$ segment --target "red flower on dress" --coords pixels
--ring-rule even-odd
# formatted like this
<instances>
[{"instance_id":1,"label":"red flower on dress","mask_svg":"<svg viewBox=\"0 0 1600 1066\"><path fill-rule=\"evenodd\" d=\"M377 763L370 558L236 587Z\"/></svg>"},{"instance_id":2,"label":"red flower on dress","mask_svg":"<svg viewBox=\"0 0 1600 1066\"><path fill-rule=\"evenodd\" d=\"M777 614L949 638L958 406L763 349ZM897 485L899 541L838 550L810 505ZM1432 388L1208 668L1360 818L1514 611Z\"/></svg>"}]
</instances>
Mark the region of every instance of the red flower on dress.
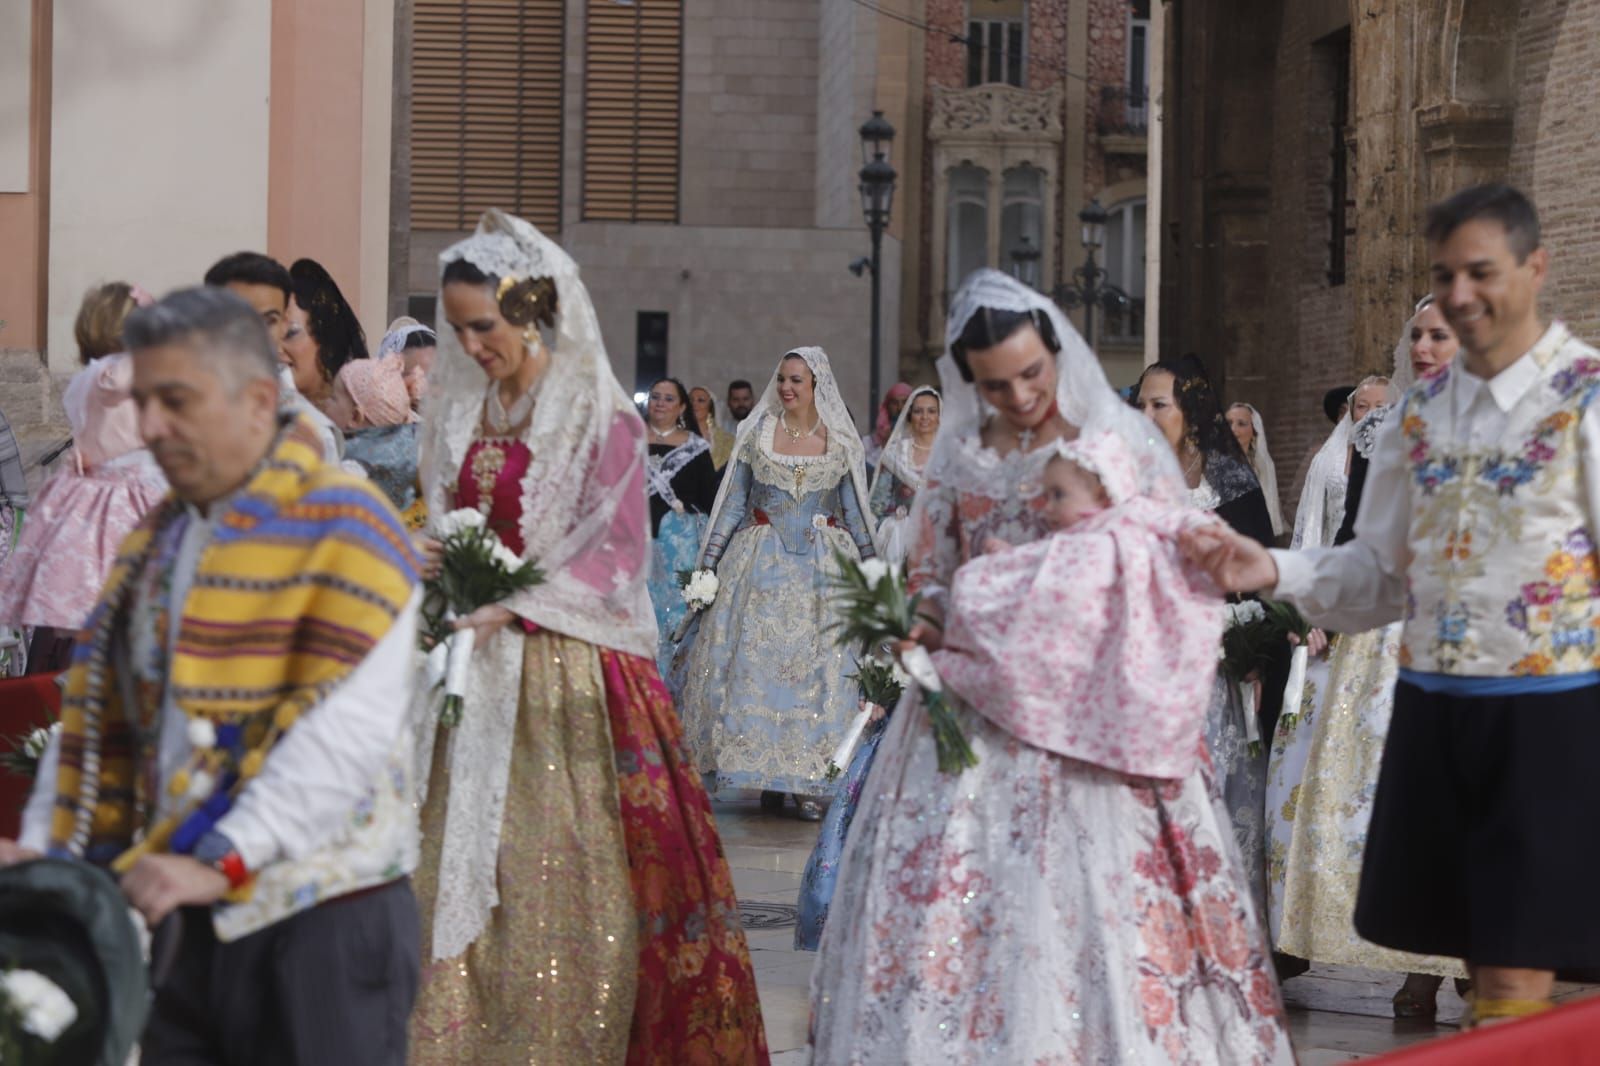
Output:
<instances>
[{"instance_id":1,"label":"red flower on dress","mask_svg":"<svg viewBox=\"0 0 1600 1066\"><path fill-rule=\"evenodd\" d=\"M1268 977L1264 970L1256 969L1251 975L1248 997L1251 1006L1255 1013L1263 1017L1274 1017L1281 1011L1278 989L1274 981Z\"/></svg>"},{"instance_id":2,"label":"red flower on dress","mask_svg":"<svg viewBox=\"0 0 1600 1066\"><path fill-rule=\"evenodd\" d=\"M1218 896L1208 896L1199 905L1196 912L1198 926L1196 936L1201 952L1212 959L1226 972L1237 972L1249 963L1252 943L1245 921L1231 899Z\"/></svg>"},{"instance_id":3,"label":"red flower on dress","mask_svg":"<svg viewBox=\"0 0 1600 1066\"><path fill-rule=\"evenodd\" d=\"M1169 900L1161 900L1146 907L1140 921L1140 935L1145 945L1147 958L1160 972L1180 977L1186 975L1193 965L1193 943L1189 926L1181 907Z\"/></svg>"},{"instance_id":4,"label":"red flower on dress","mask_svg":"<svg viewBox=\"0 0 1600 1066\"><path fill-rule=\"evenodd\" d=\"M1140 992L1141 1006L1145 1022L1152 1030L1163 1028L1171 1023L1176 1013L1176 1005L1173 997L1163 982L1152 976L1145 976L1140 983Z\"/></svg>"}]
</instances>

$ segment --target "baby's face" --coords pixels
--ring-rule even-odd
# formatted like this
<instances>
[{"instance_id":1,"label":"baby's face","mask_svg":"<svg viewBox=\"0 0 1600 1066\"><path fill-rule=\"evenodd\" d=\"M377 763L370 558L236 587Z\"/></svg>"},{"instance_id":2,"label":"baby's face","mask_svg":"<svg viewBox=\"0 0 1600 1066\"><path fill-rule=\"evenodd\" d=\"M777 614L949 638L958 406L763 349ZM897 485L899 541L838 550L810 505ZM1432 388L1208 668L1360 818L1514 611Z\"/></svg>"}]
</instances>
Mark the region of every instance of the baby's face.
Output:
<instances>
[{"instance_id":1,"label":"baby's face","mask_svg":"<svg viewBox=\"0 0 1600 1066\"><path fill-rule=\"evenodd\" d=\"M1107 508L1109 501L1099 480L1096 476L1064 458L1056 457L1048 463L1044 473L1043 486L1046 519L1053 531L1065 529Z\"/></svg>"}]
</instances>

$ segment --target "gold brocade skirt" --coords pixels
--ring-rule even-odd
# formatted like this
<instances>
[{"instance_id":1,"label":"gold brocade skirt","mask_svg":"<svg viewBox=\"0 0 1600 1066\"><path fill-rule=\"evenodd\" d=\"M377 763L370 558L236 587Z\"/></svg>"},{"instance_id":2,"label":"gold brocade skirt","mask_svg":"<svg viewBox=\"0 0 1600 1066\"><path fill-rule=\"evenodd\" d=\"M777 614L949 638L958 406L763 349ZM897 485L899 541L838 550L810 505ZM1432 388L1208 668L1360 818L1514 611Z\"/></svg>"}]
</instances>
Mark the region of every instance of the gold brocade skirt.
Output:
<instances>
[{"instance_id":1,"label":"gold brocade skirt","mask_svg":"<svg viewBox=\"0 0 1600 1066\"><path fill-rule=\"evenodd\" d=\"M430 960L440 850L448 801L448 736L442 732L435 747L428 797L421 814L422 856L415 880L422 916L423 978L411 1025L412 1064L621 1063L626 1058L638 976L637 921L618 799L618 787L600 650L582 641L543 630L525 638L522 683L499 850L498 888L500 899L485 930L460 957Z\"/></svg>"}]
</instances>

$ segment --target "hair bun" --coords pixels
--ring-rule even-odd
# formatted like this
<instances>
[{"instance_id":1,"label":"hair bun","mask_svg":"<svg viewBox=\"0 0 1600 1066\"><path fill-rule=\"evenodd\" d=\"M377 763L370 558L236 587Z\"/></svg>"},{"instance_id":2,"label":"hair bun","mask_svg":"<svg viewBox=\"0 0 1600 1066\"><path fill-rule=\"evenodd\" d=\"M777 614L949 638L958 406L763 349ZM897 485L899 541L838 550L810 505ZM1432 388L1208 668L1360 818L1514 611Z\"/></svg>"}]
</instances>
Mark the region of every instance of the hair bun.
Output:
<instances>
[{"instance_id":1,"label":"hair bun","mask_svg":"<svg viewBox=\"0 0 1600 1066\"><path fill-rule=\"evenodd\" d=\"M509 323L525 328L537 324L553 327L557 304L557 295L554 281L550 277L522 278L505 277L497 289L497 299L501 314Z\"/></svg>"}]
</instances>

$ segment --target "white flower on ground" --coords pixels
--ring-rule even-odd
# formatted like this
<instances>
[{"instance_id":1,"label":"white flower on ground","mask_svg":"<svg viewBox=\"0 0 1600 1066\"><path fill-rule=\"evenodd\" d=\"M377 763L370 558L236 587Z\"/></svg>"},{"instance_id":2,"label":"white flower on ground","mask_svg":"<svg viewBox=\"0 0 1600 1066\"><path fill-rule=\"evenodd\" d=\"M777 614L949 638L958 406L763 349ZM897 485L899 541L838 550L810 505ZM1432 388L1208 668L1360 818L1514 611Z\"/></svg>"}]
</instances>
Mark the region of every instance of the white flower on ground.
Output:
<instances>
[{"instance_id":1,"label":"white flower on ground","mask_svg":"<svg viewBox=\"0 0 1600 1066\"><path fill-rule=\"evenodd\" d=\"M197 749L210 749L216 745L216 732L214 724L207 718L196 717L189 721L187 727L187 735L191 746Z\"/></svg>"},{"instance_id":2,"label":"white flower on ground","mask_svg":"<svg viewBox=\"0 0 1600 1066\"><path fill-rule=\"evenodd\" d=\"M0 980L0 988L20 1017L24 1030L48 1042L54 1042L77 1018L79 1012L70 997L49 978L35 971L19 969L7 972Z\"/></svg>"},{"instance_id":3,"label":"white flower on ground","mask_svg":"<svg viewBox=\"0 0 1600 1066\"><path fill-rule=\"evenodd\" d=\"M859 570L869 588L876 588L882 580L891 573L890 567L884 560L877 558L870 558L859 562Z\"/></svg>"}]
</instances>

